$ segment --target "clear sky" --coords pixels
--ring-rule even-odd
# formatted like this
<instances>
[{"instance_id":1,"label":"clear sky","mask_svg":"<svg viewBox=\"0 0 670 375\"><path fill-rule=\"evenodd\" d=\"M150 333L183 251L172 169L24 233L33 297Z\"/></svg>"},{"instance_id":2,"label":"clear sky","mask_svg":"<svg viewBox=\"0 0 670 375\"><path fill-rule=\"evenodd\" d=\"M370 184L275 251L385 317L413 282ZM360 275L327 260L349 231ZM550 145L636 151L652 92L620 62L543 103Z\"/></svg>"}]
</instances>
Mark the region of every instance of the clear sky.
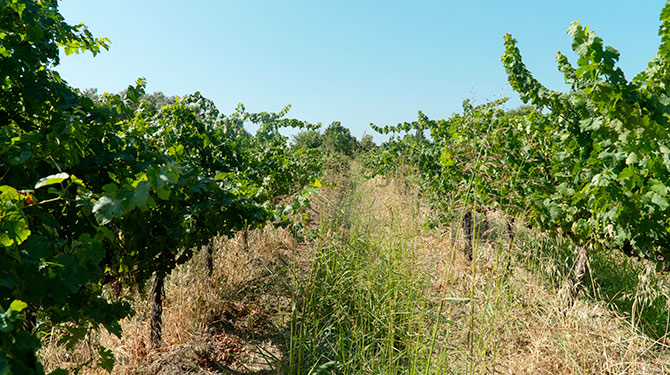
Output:
<instances>
[{"instance_id":1,"label":"clear sky","mask_svg":"<svg viewBox=\"0 0 670 375\"><path fill-rule=\"evenodd\" d=\"M221 112L230 114L240 102L250 111L278 111L288 104L292 105L289 117L326 124L338 120L358 137L365 132L381 140L367 124L386 125L415 120L419 109L432 118L445 118L460 110L463 99L471 98L480 103L505 96L511 97L510 108L521 103L509 86L500 60L503 50L503 34L510 33L517 39L526 65L542 83L553 89L565 90L562 75L556 70L555 51L569 52L571 40L565 32L570 23L578 19L621 53L620 65L629 79L643 69L657 50L659 18L664 0L577 0L366 1L160 0L62 0L60 11L70 24L85 23L96 37L109 37L112 48L94 58L90 55L64 56L57 70L73 87L98 88L100 92L118 92L142 76L148 80L148 92L161 91L168 95L183 95L197 91L214 101Z\"/></svg>"}]
</instances>

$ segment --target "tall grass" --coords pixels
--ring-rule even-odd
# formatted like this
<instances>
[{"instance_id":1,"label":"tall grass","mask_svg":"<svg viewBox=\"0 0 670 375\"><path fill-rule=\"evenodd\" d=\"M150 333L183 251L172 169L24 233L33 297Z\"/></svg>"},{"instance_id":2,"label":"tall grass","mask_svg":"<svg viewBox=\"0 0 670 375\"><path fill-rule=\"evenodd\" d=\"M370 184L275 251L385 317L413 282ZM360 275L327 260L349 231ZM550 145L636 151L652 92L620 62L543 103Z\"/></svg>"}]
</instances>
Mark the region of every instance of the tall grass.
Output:
<instances>
[{"instance_id":1,"label":"tall grass","mask_svg":"<svg viewBox=\"0 0 670 375\"><path fill-rule=\"evenodd\" d=\"M661 346L667 345L670 325L670 288L668 274L655 269L652 262L628 257L616 250L591 250L589 254L589 272L586 276L580 294L591 301L603 303L611 310L627 318L631 326L653 339ZM558 238L552 238L524 230L518 230L520 237L517 259L553 285L560 287L569 277L576 260L576 255L568 242Z\"/></svg>"},{"instance_id":2,"label":"tall grass","mask_svg":"<svg viewBox=\"0 0 670 375\"><path fill-rule=\"evenodd\" d=\"M339 209L323 222L325 236L321 238L309 280L296 293L303 298L295 303L290 325L288 374L301 374L335 373L342 374L382 374L417 373L419 357L424 350L425 331L425 282L413 261L413 237L408 233L414 228L403 228L403 223L390 206L386 217L375 216L372 209L377 197L359 181L343 182L336 200L330 203Z\"/></svg>"},{"instance_id":3,"label":"tall grass","mask_svg":"<svg viewBox=\"0 0 670 375\"><path fill-rule=\"evenodd\" d=\"M426 227L427 214L418 194L404 183L404 178L362 180L354 167L352 176L341 182L322 219L321 237L314 244L316 251L309 277L294 285L296 298L291 312L287 338L287 361L282 371L291 374L413 374L564 373L569 374L600 373L615 374L664 372L670 370L667 352L658 350L658 342L643 335L627 320L609 312L614 302L601 302L609 295L623 301L627 283L641 285L638 269L624 267L616 279L617 269L610 260L591 255L591 270L600 274L589 278L581 295L588 297L567 305L562 289L570 275L574 256L566 244L517 227L512 237L505 228L506 218L480 214L475 219L477 232L473 236L472 262L463 255L463 238L459 218L447 225ZM651 293L637 294L637 323L646 320L653 304L643 304L641 295L651 300ZM449 215L462 218L461 210ZM657 278L648 272L654 284Z\"/></svg>"}]
</instances>

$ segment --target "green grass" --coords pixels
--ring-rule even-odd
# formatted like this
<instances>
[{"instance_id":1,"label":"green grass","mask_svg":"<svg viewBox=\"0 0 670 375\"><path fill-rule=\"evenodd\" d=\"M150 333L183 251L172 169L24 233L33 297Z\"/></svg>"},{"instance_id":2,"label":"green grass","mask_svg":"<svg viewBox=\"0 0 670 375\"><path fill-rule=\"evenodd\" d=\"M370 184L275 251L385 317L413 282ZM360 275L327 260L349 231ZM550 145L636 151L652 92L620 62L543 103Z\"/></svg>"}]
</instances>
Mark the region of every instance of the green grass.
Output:
<instances>
[{"instance_id":1,"label":"green grass","mask_svg":"<svg viewBox=\"0 0 670 375\"><path fill-rule=\"evenodd\" d=\"M580 292L581 300L567 309L561 289L570 276L575 255L565 243L518 227L511 243L503 218L488 218L491 232L474 241L473 262L465 260L461 247L460 220L462 213L454 212L454 223L428 226L420 196L409 189L402 178L365 180L355 166L350 175L339 180L324 202L319 233L311 245L314 255L309 273L294 282L294 299L287 328L285 358L280 372L290 374L464 374L515 373L634 373L647 369L667 369L668 354L639 332L665 332L667 313L660 274L647 271L647 284L641 283L641 264L604 253L591 253L591 272ZM628 321L615 317L607 308L620 312L633 311Z\"/></svg>"},{"instance_id":2,"label":"green grass","mask_svg":"<svg viewBox=\"0 0 670 375\"><path fill-rule=\"evenodd\" d=\"M369 211L373 203L361 188L362 180L346 181L340 183L335 201L331 202L330 213L322 222L324 236L320 240L310 276L306 283L298 286L301 299L295 303L290 326L288 374L336 373L341 374L381 374L418 373L418 360L425 349L425 321L424 306L427 302L424 297L425 284L420 272L416 272L411 255L413 248L413 237L404 234L393 216L383 223Z\"/></svg>"}]
</instances>

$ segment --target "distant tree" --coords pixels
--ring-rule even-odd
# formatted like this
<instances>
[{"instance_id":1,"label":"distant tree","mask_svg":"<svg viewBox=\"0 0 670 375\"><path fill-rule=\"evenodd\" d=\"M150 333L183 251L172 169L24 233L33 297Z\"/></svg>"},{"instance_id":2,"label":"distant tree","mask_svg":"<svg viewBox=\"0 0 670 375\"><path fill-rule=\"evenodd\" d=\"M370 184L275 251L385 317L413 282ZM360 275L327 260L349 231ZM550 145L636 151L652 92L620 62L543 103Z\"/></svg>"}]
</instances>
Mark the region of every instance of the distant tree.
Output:
<instances>
[{"instance_id":1,"label":"distant tree","mask_svg":"<svg viewBox=\"0 0 670 375\"><path fill-rule=\"evenodd\" d=\"M505 112L505 117L524 116L534 111L535 107L531 105L522 105L517 108L509 110Z\"/></svg>"},{"instance_id":2,"label":"distant tree","mask_svg":"<svg viewBox=\"0 0 670 375\"><path fill-rule=\"evenodd\" d=\"M368 134L364 134L361 139L359 145L359 150L364 152L373 149L377 147L373 140L373 136Z\"/></svg>"},{"instance_id":3,"label":"distant tree","mask_svg":"<svg viewBox=\"0 0 670 375\"><path fill-rule=\"evenodd\" d=\"M322 136L318 130L305 130L299 132L293 136L293 143L294 147L298 148L307 149L313 149L321 147L322 143L323 143Z\"/></svg>"},{"instance_id":4,"label":"distant tree","mask_svg":"<svg viewBox=\"0 0 670 375\"><path fill-rule=\"evenodd\" d=\"M328 150L341 153L349 156L353 156L354 151L357 147L357 142L356 138L352 136L349 129L342 126L339 121L335 121L326 128L322 137L322 146Z\"/></svg>"},{"instance_id":5,"label":"distant tree","mask_svg":"<svg viewBox=\"0 0 670 375\"><path fill-rule=\"evenodd\" d=\"M82 96L86 97L90 99L95 103L99 103L100 99L100 95L98 93L98 89L96 88L89 88L87 89L86 89L81 92Z\"/></svg>"},{"instance_id":6,"label":"distant tree","mask_svg":"<svg viewBox=\"0 0 670 375\"><path fill-rule=\"evenodd\" d=\"M175 103L175 97L173 96L168 97L162 91L157 91L150 94L146 94L141 98L146 101L153 112L156 112L165 106Z\"/></svg>"}]
</instances>

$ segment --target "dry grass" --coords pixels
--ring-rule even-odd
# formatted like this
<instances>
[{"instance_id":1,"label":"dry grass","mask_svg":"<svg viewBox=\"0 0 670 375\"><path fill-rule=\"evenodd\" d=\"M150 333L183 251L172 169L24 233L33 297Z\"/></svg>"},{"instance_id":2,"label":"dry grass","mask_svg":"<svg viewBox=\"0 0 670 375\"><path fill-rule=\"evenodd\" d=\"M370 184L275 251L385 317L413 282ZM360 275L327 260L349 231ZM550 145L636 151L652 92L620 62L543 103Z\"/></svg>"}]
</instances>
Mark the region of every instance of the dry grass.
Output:
<instances>
[{"instance_id":1,"label":"dry grass","mask_svg":"<svg viewBox=\"0 0 670 375\"><path fill-rule=\"evenodd\" d=\"M389 222L396 222L395 230L401 230L413 239L417 268L423 270L431 290L426 293L434 303L431 313L441 310L443 318L453 323L436 325L433 319L429 324L436 342L430 373L573 374L653 374L670 373L670 354L664 346L632 328L629 320L610 311L604 303L585 299L570 300L566 295L567 279L562 285L552 285L543 276L531 273L520 259L518 244L510 243L510 238L504 230L504 219L498 214L488 214L486 220L490 230L480 238L476 247L474 262L468 261L463 254L464 241L458 224L428 230L424 225L431 211L421 202L416 191L406 186L402 178L385 180L378 177L366 182L367 200L371 214L379 220L381 237L388 237Z\"/></svg>"},{"instance_id":2,"label":"dry grass","mask_svg":"<svg viewBox=\"0 0 670 375\"><path fill-rule=\"evenodd\" d=\"M134 317L121 321L124 336L120 339L105 332L90 331L87 342L80 343L74 350L68 351L54 343L48 343L40 352L50 370L57 367L72 368L95 356L90 353L99 344L111 349L117 359L113 374L216 374L228 371L241 371L259 374L272 372L283 355L285 311L290 308L292 284L295 272L307 266L309 257L304 244L298 244L288 230L269 227L240 234L230 239L220 237L213 239L214 255L214 271L210 279L207 275L203 254L197 253L191 261L175 269L166 280L163 319L163 346L159 349L151 349L149 342L149 307L147 295L133 295L132 306L136 313ZM104 370L84 367L82 374L107 374ZM313 216L318 212L318 206L312 209Z\"/></svg>"},{"instance_id":3,"label":"dry grass","mask_svg":"<svg viewBox=\"0 0 670 375\"><path fill-rule=\"evenodd\" d=\"M665 348L632 328L630 322L609 310L605 303L584 299L568 300L560 283L551 283L542 275L530 271L523 260L528 247L541 246L541 236L527 233L516 238L536 238L522 249L519 243L510 243L501 216L489 215L490 229L477 243L472 263L463 256L463 239L457 224L429 228L425 224L431 213L414 189L407 186L403 178L387 179L377 177L358 184L355 189L357 196L354 214L366 219L358 220L359 230L367 233L373 246L395 246L404 249L407 266L424 280L424 298L416 301L421 317L411 321L415 358L412 370L429 374L468 373L515 374L670 374L670 356ZM123 322L124 336L120 340L105 334L91 333L90 342L69 353L53 344L45 346L43 353L51 366L85 362L89 348L98 342L113 350L117 363L114 374L212 374L241 372L254 374L279 373L290 349L285 347L291 305L303 276L308 273L317 242L322 246L325 238L336 239L348 226L331 226L313 244L297 244L287 231L270 228L249 233L246 242L241 234L232 239L215 238L215 270L212 279L206 278L202 258L198 256L174 272L167 281L164 315L164 346L159 350L148 349L148 307L144 297L136 296L136 316ZM336 216L339 209L332 190L325 188L315 200L314 221ZM100 370L90 369L83 373L105 373ZM556 265L546 263L540 267L551 268Z\"/></svg>"}]
</instances>

